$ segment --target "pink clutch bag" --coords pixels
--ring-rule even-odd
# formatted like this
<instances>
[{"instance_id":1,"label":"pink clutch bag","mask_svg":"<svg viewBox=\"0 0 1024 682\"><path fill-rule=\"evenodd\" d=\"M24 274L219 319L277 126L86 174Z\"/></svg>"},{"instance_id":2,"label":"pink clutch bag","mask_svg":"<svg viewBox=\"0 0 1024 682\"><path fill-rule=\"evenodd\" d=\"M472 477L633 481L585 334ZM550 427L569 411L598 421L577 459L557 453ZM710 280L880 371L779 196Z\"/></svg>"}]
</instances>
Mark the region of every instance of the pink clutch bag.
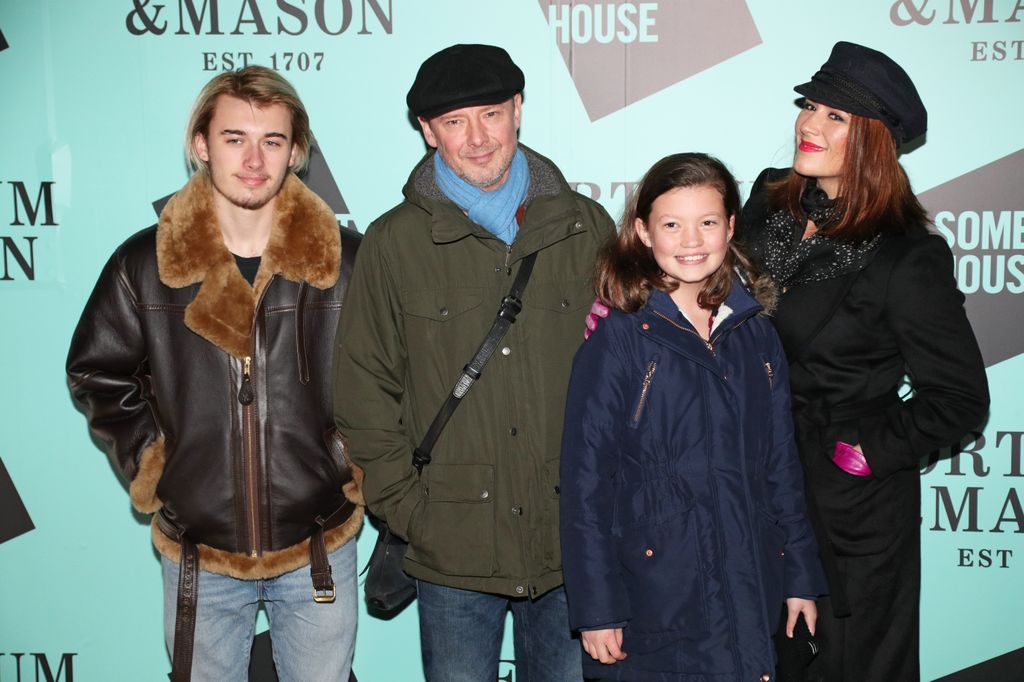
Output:
<instances>
[{"instance_id":1,"label":"pink clutch bag","mask_svg":"<svg viewBox=\"0 0 1024 682\"><path fill-rule=\"evenodd\" d=\"M836 444L832 459L833 463L837 465L842 470L852 475L864 477L871 474L871 470L863 454L859 452L851 445L839 440Z\"/></svg>"}]
</instances>

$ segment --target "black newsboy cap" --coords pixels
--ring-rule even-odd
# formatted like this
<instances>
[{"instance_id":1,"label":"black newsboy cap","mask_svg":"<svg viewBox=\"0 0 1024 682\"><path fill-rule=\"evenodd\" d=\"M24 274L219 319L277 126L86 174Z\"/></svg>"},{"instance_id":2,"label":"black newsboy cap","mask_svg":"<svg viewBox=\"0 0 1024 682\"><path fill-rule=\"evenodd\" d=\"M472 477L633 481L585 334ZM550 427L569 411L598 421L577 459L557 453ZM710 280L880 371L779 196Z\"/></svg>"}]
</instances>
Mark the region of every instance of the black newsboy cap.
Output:
<instances>
[{"instance_id":1,"label":"black newsboy cap","mask_svg":"<svg viewBox=\"0 0 1024 682\"><path fill-rule=\"evenodd\" d=\"M796 86L795 91L817 102L855 114L880 120L885 124L894 137L897 147L924 134L927 128L927 112L910 77L896 62L883 53L864 46L848 42L838 42L834 46L828 60L809 82Z\"/></svg>"},{"instance_id":2,"label":"black newsboy cap","mask_svg":"<svg viewBox=\"0 0 1024 682\"><path fill-rule=\"evenodd\" d=\"M524 76L505 50L495 46L475 44L456 44L435 53L421 65L407 96L408 109L416 116L427 119L461 107L491 104L506 101L523 90Z\"/></svg>"}]
</instances>

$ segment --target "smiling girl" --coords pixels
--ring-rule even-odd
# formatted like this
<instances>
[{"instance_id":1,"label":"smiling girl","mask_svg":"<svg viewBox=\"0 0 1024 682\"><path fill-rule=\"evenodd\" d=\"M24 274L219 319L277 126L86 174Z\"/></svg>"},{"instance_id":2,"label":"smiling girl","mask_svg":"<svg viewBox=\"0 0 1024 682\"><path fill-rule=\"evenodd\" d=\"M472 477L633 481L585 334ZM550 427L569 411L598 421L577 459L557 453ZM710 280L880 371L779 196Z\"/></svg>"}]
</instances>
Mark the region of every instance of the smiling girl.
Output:
<instances>
[{"instance_id":1,"label":"smiling girl","mask_svg":"<svg viewBox=\"0 0 1024 682\"><path fill-rule=\"evenodd\" d=\"M801 471L792 436L787 369L780 342L759 304L735 274L750 265L731 242L740 203L734 178L718 160L701 153L668 155L649 170L626 210L618 236L604 248L598 260L597 291L614 310L575 357L566 410L560 477L561 544L572 628L581 631L586 676L635 682L692 680L703 674L721 680L775 679L772 640L785 601L788 615L784 630L790 635L800 613L813 632L816 616L814 598L826 590L812 530L805 516ZM752 288L765 300L770 290L754 278Z\"/></svg>"}]
</instances>

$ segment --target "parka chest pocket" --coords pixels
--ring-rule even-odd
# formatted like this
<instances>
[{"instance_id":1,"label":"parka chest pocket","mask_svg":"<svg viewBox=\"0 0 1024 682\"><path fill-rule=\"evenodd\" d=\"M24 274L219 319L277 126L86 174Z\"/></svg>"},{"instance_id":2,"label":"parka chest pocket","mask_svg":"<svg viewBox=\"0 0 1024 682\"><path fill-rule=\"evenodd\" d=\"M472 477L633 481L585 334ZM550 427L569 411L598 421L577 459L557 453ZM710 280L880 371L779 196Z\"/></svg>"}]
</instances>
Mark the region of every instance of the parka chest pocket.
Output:
<instances>
[{"instance_id":1,"label":"parka chest pocket","mask_svg":"<svg viewBox=\"0 0 1024 682\"><path fill-rule=\"evenodd\" d=\"M531 282L524 296L524 307L561 315L573 316L574 321L581 324L585 316L585 311L593 304L594 292L588 280L578 281L548 282Z\"/></svg>"},{"instance_id":2,"label":"parka chest pocket","mask_svg":"<svg viewBox=\"0 0 1024 682\"><path fill-rule=\"evenodd\" d=\"M471 310L479 306L483 299L483 292L478 289L446 289L442 290L411 291L403 295L403 306L407 316L443 323L451 322Z\"/></svg>"},{"instance_id":3,"label":"parka chest pocket","mask_svg":"<svg viewBox=\"0 0 1024 682\"><path fill-rule=\"evenodd\" d=\"M492 295L494 310L483 307L485 292L478 288L449 288L406 292L402 296L406 337L408 341L410 356L437 358L445 369L446 376L457 369L443 363L464 363L471 357L497 309L500 296Z\"/></svg>"},{"instance_id":4,"label":"parka chest pocket","mask_svg":"<svg viewBox=\"0 0 1024 682\"><path fill-rule=\"evenodd\" d=\"M410 532L412 560L445 574L467 576L492 576L495 553L494 506L495 495L494 466L487 464L445 464L434 462L425 467L422 486L424 502L412 519Z\"/></svg>"}]
</instances>

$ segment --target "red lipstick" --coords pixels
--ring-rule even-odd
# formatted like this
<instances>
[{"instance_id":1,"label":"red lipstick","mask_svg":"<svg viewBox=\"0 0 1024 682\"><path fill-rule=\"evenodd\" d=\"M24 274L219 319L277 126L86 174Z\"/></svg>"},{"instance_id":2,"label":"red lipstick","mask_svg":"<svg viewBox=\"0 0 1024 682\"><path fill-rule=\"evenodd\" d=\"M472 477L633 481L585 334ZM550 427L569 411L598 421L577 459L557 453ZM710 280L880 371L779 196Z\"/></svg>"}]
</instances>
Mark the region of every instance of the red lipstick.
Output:
<instances>
[{"instance_id":1,"label":"red lipstick","mask_svg":"<svg viewBox=\"0 0 1024 682\"><path fill-rule=\"evenodd\" d=\"M824 148L806 141L803 141L799 143L798 149L803 152L819 152L824 151Z\"/></svg>"}]
</instances>

